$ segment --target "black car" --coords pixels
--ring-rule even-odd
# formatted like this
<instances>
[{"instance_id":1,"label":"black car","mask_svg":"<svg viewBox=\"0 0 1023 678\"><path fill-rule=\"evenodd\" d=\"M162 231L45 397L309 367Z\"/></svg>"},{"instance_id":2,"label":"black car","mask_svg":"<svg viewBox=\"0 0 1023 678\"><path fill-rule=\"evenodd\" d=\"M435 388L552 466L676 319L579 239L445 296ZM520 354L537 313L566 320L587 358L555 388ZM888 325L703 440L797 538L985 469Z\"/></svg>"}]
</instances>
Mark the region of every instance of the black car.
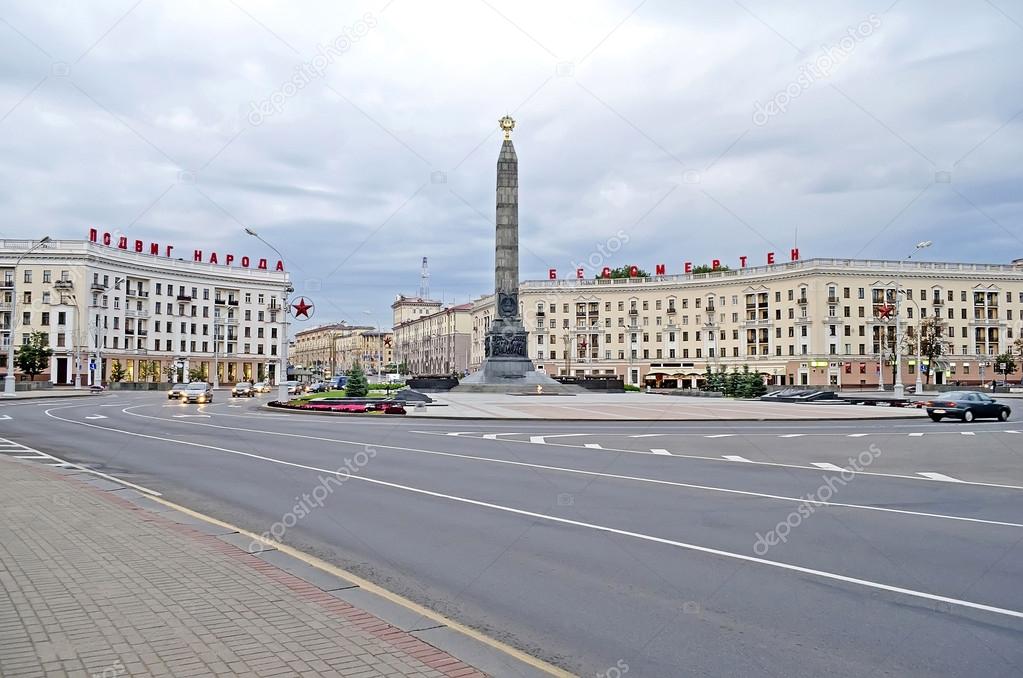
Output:
<instances>
[{"instance_id":1,"label":"black car","mask_svg":"<svg viewBox=\"0 0 1023 678\"><path fill-rule=\"evenodd\" d=\"M959 418L965 422L970 422L977 418L993 418L1003 421L1008 421L1012 410L1006 405L995 400L983 393L966 391L952 392L942 394L940 398L928 401L924 405L930 418L936 422L945 417Z\"/></svg>"}]
</instances>

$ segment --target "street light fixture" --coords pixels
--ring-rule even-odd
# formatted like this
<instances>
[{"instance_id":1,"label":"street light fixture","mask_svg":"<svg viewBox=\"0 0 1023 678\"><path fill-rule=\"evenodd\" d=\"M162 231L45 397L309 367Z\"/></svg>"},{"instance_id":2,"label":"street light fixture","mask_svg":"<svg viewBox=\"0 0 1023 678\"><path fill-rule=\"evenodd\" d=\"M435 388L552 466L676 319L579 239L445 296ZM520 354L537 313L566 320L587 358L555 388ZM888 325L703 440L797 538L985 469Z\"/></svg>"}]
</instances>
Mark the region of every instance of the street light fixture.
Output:
<instances>
[{"instance_id":1,"label":"street light fixture","mask_svg":"<svg viewBox=\"0 0 1023 678\"><path fill-rule=\"evenodd\" d=\"M4 396L15 396L16 384L14 373L15 345L15 332L17 328L17 269L23 259L31 253L52 240L49 236L45 236L32 246L16 260L14 264L11 289L12 293L11 315L7 361L7 370L4 382Z\"/></svg>"},{"instance_id":2,"label":"street light fixture","mask_svg":"<svg viewBox=\"0 0 1023 678\"><path fill-rule=\"evenodd\" d=\"M896 292L895 296L896 306L895 313L896 325L895 358L895 380L893 391L895 398L904 398L905 392L901 370L901 344L902 340L901 321L901 275L896 284ZM908 261L920 250L928 248L934 244L931 240L926 240L918 243L915 247L900 263L900 271L903 264ZM917 371L919 384L919 363Z\"/></svg>"},{"instance_id":3,"label":"street light fixture","mask_svg":"<svg viewBox=\"0 0 1023 678\"><path fill-rule=\"evenodd\" d=\"M295 290L290 284L286 274L284 294L282 301L282 332L280 337L278 383L278 401L285 404L288 400L287 372L288 354L288 332L289 328L288 315L288 295ZM257 239L276 253L282 262L286 259L277 248L267 241L251 228L246 227L244 232Z\"/></svg>"}]
</instances>

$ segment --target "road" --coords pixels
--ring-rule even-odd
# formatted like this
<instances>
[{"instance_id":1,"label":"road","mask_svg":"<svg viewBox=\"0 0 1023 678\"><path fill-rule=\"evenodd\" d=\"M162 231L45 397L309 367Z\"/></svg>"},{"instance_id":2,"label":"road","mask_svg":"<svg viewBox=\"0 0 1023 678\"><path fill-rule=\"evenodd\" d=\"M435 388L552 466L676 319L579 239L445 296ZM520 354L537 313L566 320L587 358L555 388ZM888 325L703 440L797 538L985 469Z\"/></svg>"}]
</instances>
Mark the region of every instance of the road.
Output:
<instances>
[{"instance_id":1,"label":"road","mask_svg":"<svg viewBox=\"0 0 1023 678\"><path fill-rule=\"evenodd\" d=\"M156 395L136 394L69 400L0 403L0 437L164 494L167 499L259 533L266 532L579 675L678 676L1020 676L1023 669L1023 423L932 423L926 420L857 422L552 422L334 418L267 412L255 401L183 406Z\"/></svg>"}]
</instances>

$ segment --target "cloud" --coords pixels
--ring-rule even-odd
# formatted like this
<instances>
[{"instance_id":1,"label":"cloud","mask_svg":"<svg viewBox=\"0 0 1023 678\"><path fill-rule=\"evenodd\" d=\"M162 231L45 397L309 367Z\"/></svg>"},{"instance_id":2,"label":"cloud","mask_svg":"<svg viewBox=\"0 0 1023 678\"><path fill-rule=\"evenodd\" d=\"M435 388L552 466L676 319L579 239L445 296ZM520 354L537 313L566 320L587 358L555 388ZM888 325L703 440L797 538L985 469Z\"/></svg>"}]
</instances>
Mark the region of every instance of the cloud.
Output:
<instances>
[{"instance_id":1,"label":"cloud","mask_svg":"<svg viewBox=\"0 0 1023 678\"><path fill-rule=\"evenodd\" d=\"M433 289L462 301L491 291L497 117L512 111L519 158L523 276L541 278L550 266L566 273L599 242L622 229L631 237L611 265L729 260L791 245L796 233L803 256L896 257L924 235L935 241L933 258L1002 262L1023 252L1019 190L1023 97L1016 57L1023 31L988 5L898 3L826 76L810 83L765 125L753 124L754 107L798 81L802 69L870 17L870 11L835 2L785 8L756 3L659 4L630 2L489 4L471 0L442 6L408 2L308 3L299 8L267 2L203 3L101 3L59 8L19 1L6 4L0 26L0 234L81 238L90 226L125 230L190 248L258 253L260 245L242 232L249 225L287 252L297 279L323 280L318 309L350 320L368 309L385 319L393 295L415 291L421 257L430 256ZM279 110L253 125L252 106L275 95ZM311 77L307 68L334 44L338 52Z\"/></svg>"}]
</instances>

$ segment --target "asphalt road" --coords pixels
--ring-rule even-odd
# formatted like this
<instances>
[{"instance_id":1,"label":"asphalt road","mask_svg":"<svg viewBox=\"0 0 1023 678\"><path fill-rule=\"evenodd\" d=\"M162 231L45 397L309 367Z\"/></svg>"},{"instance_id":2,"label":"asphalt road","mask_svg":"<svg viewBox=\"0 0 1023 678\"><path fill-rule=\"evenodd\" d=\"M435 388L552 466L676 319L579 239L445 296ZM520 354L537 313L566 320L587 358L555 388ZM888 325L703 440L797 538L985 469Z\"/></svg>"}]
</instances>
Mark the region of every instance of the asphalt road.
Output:
<instances>
[{"instance_id":1,"label":"asphalt road","mask_svg":"<svg viewBox=\"0 0 1023 678\"><path fill-rule=\"evenodd\" d=\"M325 558L434 609L581 675L676 676L1020 676L1023 664L1023 422L959 424L923 421L726 423L425 421L408 418L331 418L259 411L258 400L187 407L150 394L0 404L0 436L163 493L169 499L259 533L280 533L285 542Z\"/></svg>"}]
</instances>

